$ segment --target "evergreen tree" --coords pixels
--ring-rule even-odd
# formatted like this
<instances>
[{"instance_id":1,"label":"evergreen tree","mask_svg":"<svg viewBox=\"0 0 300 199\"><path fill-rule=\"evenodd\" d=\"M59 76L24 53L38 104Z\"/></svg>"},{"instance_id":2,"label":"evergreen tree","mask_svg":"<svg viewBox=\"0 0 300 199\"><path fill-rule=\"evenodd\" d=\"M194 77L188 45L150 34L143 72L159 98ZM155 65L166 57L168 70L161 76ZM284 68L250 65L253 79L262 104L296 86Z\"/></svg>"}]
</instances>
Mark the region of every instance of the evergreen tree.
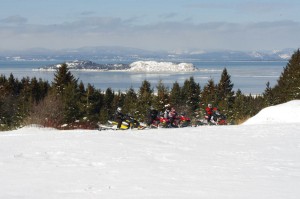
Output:
<instances>
[{"instance_id":1,"label":"evergreen tree","mask_svg":"<svg viewBox=\"0 0 300 199\"><path fill-rule=\"evenodd\" d=\"M268 106L269 106L273 105L274 101L274 96L272 88L270 86L270 82L267 82L265 91L264 91L263 95L265 103L266 108Z\"/></svg>"},{"instance_id":2,"label":"evergreen tree","mask_svg":"<svg viewBox=\"0 0 300 199\"><path fill-rule=\"evenodd\" d=\"M99 115L101 108L103 105L103 98L100 91L96 89L95 88L95 87L90 84L87 85L86 93L83 95L85 98L84 106L85 108L83 117L87 120L89 120L86 122L90 122L95 124L97 123L99 119Z\"/></svg>"},{"instance_id":3,"label":"evergreen tree","mask_svg":"<svg viewBox=\"0 0 300 199\"><path fill-rule=\"evenodd\" d=\"M135 117L135 114L137 110L137 106L138 98L136 93L134 89L132 87L128 90L127 90L125 95L123 107L124 112L133 114Z\"/></svg>"},{"instance_id":4,"label":"evergreen tree","mask_svg":"<svg viewBox=\"0 0 300 199\"><path fill-rule=\"evenodd\" d=\"M0 129L3 129L8 130L14 128L16 128L20 123L23 118L21 117L20 104L19 106L20 100L19 102L20 96L20 92L22 89L22 85L19 81L18 79L14 78L12 72L7 80L5 76L2 76L0 79L1 84L0 87L1 94L0 97L0 122L1 126Z\"/></svg>"},{"instance_id":5,"label":"evergreen tree","mask_svg":"<svg viewBox=\"0 0 300 199\"><path fill-rule=\"evenodd\" d=\"M115 94L114 97L112 105L112 109L115 111L118 107L123 107L125 97L125 93L124 95L119 89L118 93ZM123 113L126 113L128 112L125 112L123 109Z\"/></svg>"},{"instance_id":6,"label":"evergreen tree","mask_svg":"<svg viewBox=\"0 0 300 199\"><path fill-rule=\"evenodd\" d=\"M18 114L19 118L25 118L29 113L34 102L34 99L32 93L30 81L29 77L25 78L22 78L21 83L21 88L22 86L20 93L18 97Z\"/></svg>"},{"instance_id":7,"label":"evergreen tree","mask_svg":"<svg viewBox=\"0 0 300 199\"><path fill-rule=\"evenodd\" d=\"M190 79L185 80L184 84L181 91L185 107L182 111L188 112L190 114L194 112L198 107L199 106L201 89L200 90L200 85L196 83L193 77L188 78Z\"/></svg>"},{"instance_id":8,"label":"evergreen tree","mask_svg":"<svg viewBox=\"0 0 300 199\"><path fill-rule=\"evenodd\" d=\"M213 79L209 79L207 84L203 87L203 90L201 94L201 103L203 106L207 106L207 104L213 104L214 106L218 105L216 104L217 100L217 86L215 84Z\"/></svg>"},{"instance_id":9,"label":"evergreen tree","mask_svg":"<svg viewBox=\"0 0 300 199\"><path fill-rule=\"evenodd\" d=\"M67 65L68 64L64 63L60 65L62 66L60 67L59 67L54 75L54 80L52 83L52 87L57 91L55 92L59 95L63 95L65 87L69 84L77 85L77 81L78 81L71 73L67 67Z\"/></svg>"},{"instance_id":10,"label":"evergreen tree","mask_svg":"<svg viewBox=\"0 0 300 199\"><path fill-rule=\"evenodd\" d=\"M113 90L111 88L107 88L104 96L104 100L102 109L100 111L100 122L105 123L110 119L111 120L113 119L113 115L115 110L113 110L113 106L114 94Z\"/></svg>"},{"instance_id":11,"label":"evergreen tree","mask_svg":"<svg viewBox=\"0 0 300 199\"><path fill-rule=\"evenodd\" d=\"M182 89L177 81L174 84L173 82L173 86L170 92L170 104L176 105L178 107L183 107L183 100L181 91Z\"/></svg>"},{"instance_id":12,"label":"evergreen tree","mask_svg":"<svg viewBox=\"0 0 300 199\"><path fill-rule=\"evenodd\" d=\"M157 89L157 94L154 98L154 105L156 109L161 110L163 109L166 104L169 104L169 89L163 84L162 80L159 80L159 81L156 87Z\"/></svg>"},{"instance_id":13,"label":"evergreen tree","mask_svg":"<svg viewBox=\"0 0 300 199\"><path fill-rule=\"evenodd\" d=\"M52 88L57 97L61 98L62 104L63 102L63 114L64 118L63 122L70 123L74 122L75 120L79 119L80 115L80 102L79 104L80 97L80 93L78 87L77 81L78 81L71 73L68 69L66 64L65 63L60 66L54 75L54 80L52 83Z\"/></svg>"},{"instance_id":14,"label":"evergreen tree","mask_svg":"<svg viewBox=\"0 0 300 199\"><path fill-rule=\"evenodd\" d=\"M80 106L80 96L79 91L77 88L75 84L68 84L68 85L64 87L64 95L63 99L64 107L64 122L69 123L75 122L77 120L81 117Z\"/></svg>"},{"instance_id":15,"label":"evergreen tree","mask_svg":"<svg viewBox=\"0 0 300 199\"><path fill-rule=\"evenodd\" d=\"M138 92L138 104L137 109L139 113L139 120L142 121L146 118L147 112L150 106L153 102L152 96L153 94L153 90L149 81L145 80L144 80Z\"/></svg>"},{"instance_id":16,"label":"evergreen tree","mask_svg":"<svg viewBox=\"0 0 300 199\"><path fill-rule=\"evenodd\" d=\"M277 84L274 88L273 92L274 96L274 104L277 104L286 102L295 99L300 99L300 50L298 49L292 56L287 65L284 69L279 78L277 82Z\"/></svg>"},{"instance_id":17,"label":"evergreen tree","mask_svg":"<svg viewBox=\"0 0 300 199\"><path fill-rule=\"evenodd\" d=\"M232 112L231 112L233 104L234 104L234 97L233 84L230 79L231 77L228 73L226 68L225 67L221 75L221 78L218 84L217 85L217 106L223 114L225 114L228 118L232 116Z\"/></svg>"},{"instance_id":18,"label":"evergreen tree","mask_svg":"<svg viewBox=\"0 0 300 199\"><path fill-rule=\"evenodd\" d=\"M0 99L0 130L9 130L18 126L18 106L16 96L13 95L12 90L8 88L8 80L4 77L6 76L2 76L0 79L0 94L1 92Z\"/></svg>"},{"instance_id":19,"label":"evergreen tree","mask_svg":"<svg viewBox=\"0 0 300 199\"><path fill-rule=\"evenodd\" d=\"M31 92L32 100L33 103L39 103L39 101L43 99L46 95L50 86L48 83L49 82L44 82L40 77L39 82L34 76L31 80L30 88Z\"/></svg>"},{"instance_id":20,"label":"evergreen tree","mask_svg":"<svg viewBox=\"0 0 300 199\"><path fill-rule=\"evenodd\" d=\"M239 88L236 93L235 99L232 110L233 110L233 114L232 117L235 124L239 124L247 119L248 119L249 110L248 109L249 101L245 95L244 96Z\"/></svg>"}]
</instances>

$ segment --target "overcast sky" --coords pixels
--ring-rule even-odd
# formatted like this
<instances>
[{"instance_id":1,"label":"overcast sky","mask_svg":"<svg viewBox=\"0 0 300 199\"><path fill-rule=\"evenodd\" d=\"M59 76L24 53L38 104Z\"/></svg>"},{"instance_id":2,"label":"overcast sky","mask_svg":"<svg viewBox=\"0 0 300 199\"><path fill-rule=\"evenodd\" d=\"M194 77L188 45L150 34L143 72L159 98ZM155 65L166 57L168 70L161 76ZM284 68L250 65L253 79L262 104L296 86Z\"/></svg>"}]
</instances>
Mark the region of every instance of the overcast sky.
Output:
<instances>
[{"instance_id":1,"label":"overcast sky","mask_svg":"<svg viewBox=\"0 0 300 199\"><path fill-rule=\"evenodd\" d=\"M39 47L53 49L76 48L87 46L117 46L132 47L150 50L188 50L192 49L205 50L219 49L242 50L279 50L285 48L300 48L300 0L290 0L209 0L0 0L0 50L19 50Z\"/></svg>"}]
</instances>

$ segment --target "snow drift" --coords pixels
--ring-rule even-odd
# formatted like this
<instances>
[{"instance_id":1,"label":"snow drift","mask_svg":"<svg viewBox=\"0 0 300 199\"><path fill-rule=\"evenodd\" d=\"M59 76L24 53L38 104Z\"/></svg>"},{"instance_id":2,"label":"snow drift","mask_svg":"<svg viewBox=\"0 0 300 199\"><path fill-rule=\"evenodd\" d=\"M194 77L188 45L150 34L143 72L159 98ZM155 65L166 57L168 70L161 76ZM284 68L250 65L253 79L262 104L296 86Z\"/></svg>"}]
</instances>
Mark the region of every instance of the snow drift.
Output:
<instances>
[{"instance_id":1,"label":"snow drift","mask_svg":"<svg viewBox=\"0 0 300 199\"><path fill-rule=\"evenodd\" d=\"M268 107L262 110L256 115L248 120L244 123L245 125L256 124L271 124L292 123L300 123L300 100L294 100L292 101L274 106Z\"/></svg>"},{"instance_id":2,"label":"snow drift","mask_svg":"<svg viewBox=\"0 0 300 199\"><path fill-rule=\"evenodd\" d=\"M0 133L0 198L9 199L16 198L41 199L92 199L105 198L116 199L120 198L137 199L143 198L160 199L205 198L236 199L298 199L300 194L300 143L300 122L298 116L294 123L287 123L284 119L274 123L267 122L257 125L222 126L204 126L187 128L115 131L81 130L60 131L53 129L46 129L35 127L26 127L13 131ZM272 114L272 118L281 118L289 109L299 113L299 100L271 107L263 111ZM266 121L268 117L260 114L251 119L257 123L261 120Z\"/></svg>"}]
</instances>

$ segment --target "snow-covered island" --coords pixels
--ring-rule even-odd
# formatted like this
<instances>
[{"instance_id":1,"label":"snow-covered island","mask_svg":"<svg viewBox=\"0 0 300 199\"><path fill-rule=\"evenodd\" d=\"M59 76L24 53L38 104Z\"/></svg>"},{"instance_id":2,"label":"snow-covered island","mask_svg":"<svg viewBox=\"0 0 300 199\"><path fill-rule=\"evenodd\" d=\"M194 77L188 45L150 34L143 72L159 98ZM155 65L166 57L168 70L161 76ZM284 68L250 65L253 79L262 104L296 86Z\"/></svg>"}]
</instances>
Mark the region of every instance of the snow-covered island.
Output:
<instances>
[{"instance_id":1,"label":"snow-covered island","mask_svg":"<svg viewBox=\"0 0 300 199\"><path fill-rule=\"evenodd\" d=\"M138 61L130 64L130 71L152 72L191 72L196 71L196 70L195 66L191 63L180 63L166 62L146 61Z\"/></svg>"},{"instance_id":2,"label":"snow-covered island","mask_svg":"<svg viewBox=\"0 0 300 199\"><path fill-rule=\"evenodd\" d=\"M195 66L191 63L178 63L168 62L146 61L137 61L130 64L126 64L122 63L118 64L100 64L90 61L86 61L74 60L76 61L66 62L67 65L70 70L81 70L104 71L119 71L142 72L192 72L197 70ZM63 64L55 64L53 65L45 66L33 70L44 71L54 71L58 68Z\"/></svg>"}]
</instances>

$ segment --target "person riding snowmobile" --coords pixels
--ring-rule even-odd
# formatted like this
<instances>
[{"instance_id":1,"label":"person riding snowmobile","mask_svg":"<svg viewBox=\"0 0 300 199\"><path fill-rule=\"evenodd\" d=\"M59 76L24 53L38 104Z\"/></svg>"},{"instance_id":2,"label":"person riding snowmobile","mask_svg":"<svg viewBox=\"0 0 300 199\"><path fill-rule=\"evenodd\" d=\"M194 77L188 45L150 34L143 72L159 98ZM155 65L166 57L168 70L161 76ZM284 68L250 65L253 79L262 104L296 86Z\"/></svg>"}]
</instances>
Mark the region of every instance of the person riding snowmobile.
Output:
<instances>
[{"instance_id":1,"label":"person riding snowmobile","mask_svg":"<svg viewBox=\"0 0 300 199\"><path fill-rule=\"evenodd\" d=\"M170 126L173 127L178 127L178 126L174 124L175 119L176 119L178 114L177 113L174 107L173 106L168 114L168 117L170 122Z\"/></svg>"},{"instance_id":2,"label":"person riding snowmobile","mask_svg":"<svg viewBox=\"0 0 300 199\"><path fill-rule=\"evenodd\" d=\"M150 108L148 116L147 125L150 126L152 125L155 120L157 120L158 112L153 106L150 106Z\"/></svg>"},{"instance_id":3,"label":"person riding snowmobile","mask_svg":"<svg viewBox=\"0 0 300 199\"><path fill-rule=\"evenodd\" d=\"M208 108L207 106L205 110L206 113L205 118L206 118L208 123L212 122L211 121L211 118L213 114L213 112L217 110L218 109L214 107L213 109L212 104L208 104Z\"/></svg>"},{"instance_id":4,"label":"person riding snowmobile","mask_svg":"<svg viewBox=\"0 0 300 199\"><path fill-rule=\"evenodd\" d=\"M226 116L220 113L218 109L217 109L213 111L213 114L211 118L211 122L214 124L219 125L225 125L227 124L226 117Z\"/></svg>"},{"instance_id":5,"label":"person riding snowmobile","mask_svg":"<svg viewBox=\"0 0 300 199\"><path fill-rule=\"evenodd\" d=\"M131 114L132 113L129 113L125 115L126 120L125 118L125 120L128 124L129 122L129 127L134 128L139 128L140 124L140 122L135 119Z\"/></svg>"},{"instance_id":6,"label":"person riding snowmobile","mask_svg":"<svg viewBox=\"0 0 300 199\"><path fill-rule=\"evenodd\" d=\"M114 122L115 120L118 124L117 123L117 127L119 130L121 126L123 121L125 120L125 116L124 115L121 111L122 111L122 108L120 107L118 107L114 115Z\"/></svg>"}]
</instances>

